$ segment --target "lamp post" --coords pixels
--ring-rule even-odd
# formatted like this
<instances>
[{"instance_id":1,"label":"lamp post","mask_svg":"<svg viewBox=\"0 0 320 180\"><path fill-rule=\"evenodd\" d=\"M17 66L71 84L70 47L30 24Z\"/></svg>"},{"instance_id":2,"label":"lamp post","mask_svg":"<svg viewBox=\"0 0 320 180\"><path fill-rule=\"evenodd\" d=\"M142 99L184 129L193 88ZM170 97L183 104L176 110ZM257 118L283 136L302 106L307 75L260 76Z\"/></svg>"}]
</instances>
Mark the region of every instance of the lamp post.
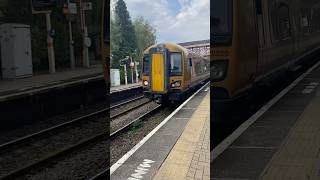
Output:
<instances>
[{"instance_id":1,"label":"lamp post","mask_svg":"<svg viewBox=\"0 0 320 180\"><path fill-rule=\"evenodd\" d=\"M73 41L72 26L71 18L68 20L69 32L69 43L70 59L70 65L71 69L74 69L75 67L75 61L74 50ZM70 0L67 0L68 12L68 13L71 17L70 9Z\"/></svg>"},{"instance_id":2,"label":"lamp post","mask_svg":"<svg viewBox=\"0 0 320 180\"><path fill-rule=\"evenodd\" d=\"M137 67L139 64L139 62L135 61L135 65L136 79L136 83L140 82L139 81L139 77L138 79L139 74L137 68Z\"/></svg>"},{"instance_id":3,"label":"lamp post","mask_svg":"<svg viewBox=\"0 0 320 180\"><path fill-rule=\"evenodd\" d=\"M126 67L128 62L129 56L126 56L126 58L120 60L120 66L123 66L124 67L125 79L125 85L129 84L128 83L127 76L127 68Z\"/></svg>"}]
</instances>

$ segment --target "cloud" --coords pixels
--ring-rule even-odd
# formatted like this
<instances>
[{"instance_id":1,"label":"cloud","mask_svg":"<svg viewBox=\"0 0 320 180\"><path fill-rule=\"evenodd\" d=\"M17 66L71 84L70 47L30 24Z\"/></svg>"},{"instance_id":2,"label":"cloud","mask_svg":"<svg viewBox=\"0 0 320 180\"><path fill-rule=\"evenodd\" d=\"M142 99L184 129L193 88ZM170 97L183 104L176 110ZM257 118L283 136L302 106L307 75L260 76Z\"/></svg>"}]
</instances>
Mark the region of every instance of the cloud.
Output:
<instances>
[{"instance_id":1,"label":"cloud","mask_svg":"<svg viewBox=\"0 0 320 180\"><path fill-rule=\"evenodd\" d=\"M132 18L142 16L150 22L156 29L158 42L165 42L169 41L174 42L185 42L189 41L198 40L209 39L210 35L210 0L125 0L129 12ZM111 6L114 7L116 0L111 1Z\"/></svg>"}]
</instances>

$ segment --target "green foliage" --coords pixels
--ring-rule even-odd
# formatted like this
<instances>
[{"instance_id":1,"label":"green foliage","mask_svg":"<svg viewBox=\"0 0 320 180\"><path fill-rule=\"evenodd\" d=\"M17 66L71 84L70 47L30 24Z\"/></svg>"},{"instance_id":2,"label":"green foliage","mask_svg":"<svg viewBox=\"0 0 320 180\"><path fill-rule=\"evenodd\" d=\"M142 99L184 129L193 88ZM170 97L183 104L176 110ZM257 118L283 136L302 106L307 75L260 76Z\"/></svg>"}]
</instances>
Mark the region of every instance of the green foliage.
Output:
<instances>
[{"instance_id":1,"label":"green foliage","mask_svg":"<svg viewBox=\"0 0 320 180\"><path fill-rule=\"evenodd\" d=\"M136 130L140 129L143 125L143 124L142 120L138 120L134 122L131 127L131 130L135 131Z\"/></svg>"},{"instance_id":2,"label":"green foliage","mask_svg":"<svg viewBox=\"0 0 320 180\"><path fill-rule=\"evenodd\" d=\"M119 63L119 60L124 58L127 56L131 56L134 61L139 61L138 71L140 71L142 62L143 52L146 48L156 43L156 32L152 25L142 17L135 18L132 23L129 13L123 0L118 0L115 8L114 15L111 19L110 25L111 41L111 52L112 56L111 61L111 67L113 68L120 69L121 77L121 82L124 82L124 73L123 68L120 68ZM131 72L128 66L128 82L131 82Z\"/></svg>"},{"instance_id":3,"label":"green foliage","mask_svg":"<svg viewBox=\"0 0 320 180\"><path fill-rule=\"evenodd\" d=\"M136 53L134 57L135 61L140 61L139 66L140 68L142 64L143 52L146 48L156 43L156 33L155 29L151 26L149 22L147 21L142 17L139 17L135 19L133 23L135 28L137 43L137 49Z\"/></svg>"},{"instance_id":4,"label":"green foliage","mask_svg":"<svg viewBox=\"0 0 320 180\"><path fill-rule=\"evenodd\" d=\"M113 66L117 66L117 68L119 64L119 60L127 56L130 56L135 51L136 47L136 40L134 28L128 11L125 2L122 0L118 0L115 9L115 24L119 29L119 44L118 49L113 52L113 61L111 65Z\"/></svg>"},{"instance_id":5,"label":"green foliage","mask_svg":"<svg viewBox=\"0 0 320 180\"><path fill-rule=\"evenodd\" d=\"M110 20L110 35L111 33L110 40L111 42L110 45L112 55L113 53L118 51L119 50L120 42L120 32L119 27L117 23L115 23L115 21L112 17ZM113 57L112 59L114 59ZM117 63L116 65L118 65ZM115 65L114 67L116 67Z\"/></svg>"}]
</instances>

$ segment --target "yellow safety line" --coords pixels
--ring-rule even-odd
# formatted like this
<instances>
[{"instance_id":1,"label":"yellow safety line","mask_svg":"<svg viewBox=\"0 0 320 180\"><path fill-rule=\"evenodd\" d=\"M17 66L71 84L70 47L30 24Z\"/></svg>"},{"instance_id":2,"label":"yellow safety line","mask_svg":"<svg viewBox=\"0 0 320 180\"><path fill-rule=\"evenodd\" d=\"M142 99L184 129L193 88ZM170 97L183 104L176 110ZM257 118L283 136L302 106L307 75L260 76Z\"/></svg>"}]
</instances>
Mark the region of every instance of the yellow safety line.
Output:
<instances>
[{"instance_id":1,"label":"yellow safety line","mask_svg":"<svg viewBox=\"0 0 320 180\"><path fill-rule=\"evenodd\" d=\"M210 119L210 93L208 93L196 110L187 124L183 132L163 164L161 166L158 172L153 179L158 180L167 180L172 179L176 180L181 179L192 179L196 178L207 179L209 180L210 158Z\"/></svg>"}]
</instances>

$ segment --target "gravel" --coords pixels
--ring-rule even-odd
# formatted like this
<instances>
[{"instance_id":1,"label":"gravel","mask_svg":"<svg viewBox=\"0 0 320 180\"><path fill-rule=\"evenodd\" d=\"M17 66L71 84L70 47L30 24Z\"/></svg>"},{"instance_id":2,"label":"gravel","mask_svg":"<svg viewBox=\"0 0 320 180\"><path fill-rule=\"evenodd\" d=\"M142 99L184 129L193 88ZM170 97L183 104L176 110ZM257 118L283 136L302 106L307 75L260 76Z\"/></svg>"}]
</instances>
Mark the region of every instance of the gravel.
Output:
<instances>
[{"instance_id":1,"label":"gravel","mask_svg":"<svg viewBox=\"0 0 320 180\"><path fill-rule=\"evenodd\" d=\"M175 107L165 107L150 117L150 116L145 119L131 128L132 129L127 132L122 134L111 141L110 146L111 155L110 164L112 165L131 149L142 139L167 117L169 115L174 111ZM146 110L145 108L149 108L147 106L143 109ZM131 120L133 120L132 117Z\"/></svg>"},{"instance_id":2,"label":"gravel","mask_svg":"<svg viewBox=\"0 0 320 180\"><path fill-rule=\"evenodd\" d=\"M159 105L154 102L150 102L137 108L133 111L129 112L126 114L122 116L120 116L114 119L110 122L110 132L112 133L123 127L135 119L139 117L152 109L153 109Z\"/></svg>"}]
</instances>

